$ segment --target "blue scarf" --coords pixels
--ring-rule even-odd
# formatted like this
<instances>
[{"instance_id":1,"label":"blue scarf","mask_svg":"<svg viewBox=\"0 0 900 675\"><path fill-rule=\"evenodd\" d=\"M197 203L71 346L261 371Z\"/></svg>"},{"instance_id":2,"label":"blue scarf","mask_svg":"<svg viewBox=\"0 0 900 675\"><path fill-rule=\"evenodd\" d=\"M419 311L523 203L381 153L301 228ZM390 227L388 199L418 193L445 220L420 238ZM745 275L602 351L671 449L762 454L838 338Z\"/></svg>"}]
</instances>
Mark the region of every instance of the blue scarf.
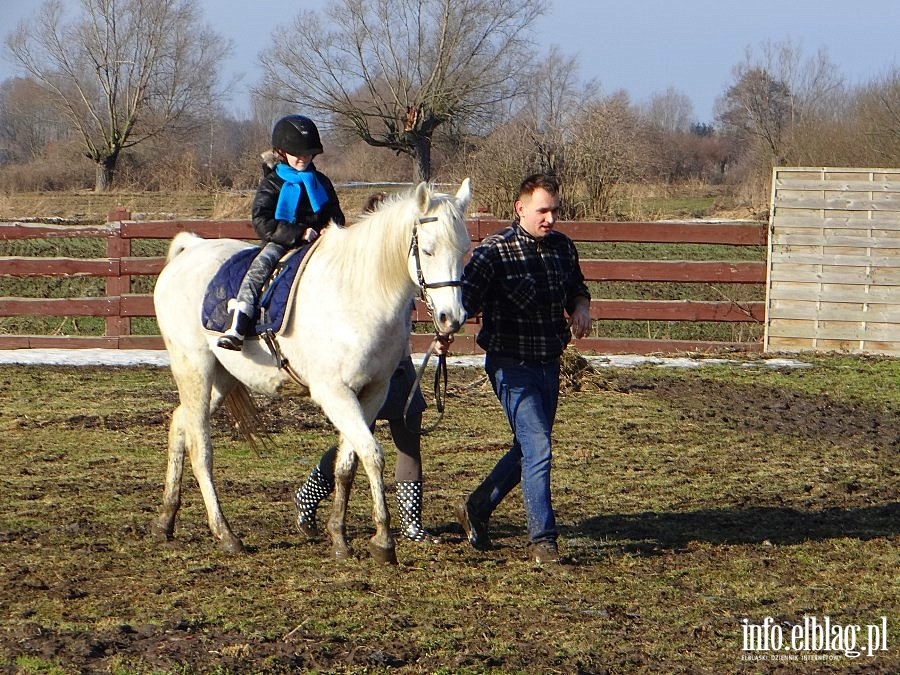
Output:
<instances>
[{"instance_id":1,"label":"blue scarf","mask_svg":"<svg viewBox=\"0 0 900 675\"><path fill-rule=\"evenodd\" d=\"M329 197L324 187L318 179L314 170L299 171L284 163L278 163L275 168L277 174L285 181L280 191L274 217L278 220L284 220L294 223L296 219L296 212L299 201L304 190L308 196L313 212L316 213L329 201Z\"/></svg>"}]
</instances>

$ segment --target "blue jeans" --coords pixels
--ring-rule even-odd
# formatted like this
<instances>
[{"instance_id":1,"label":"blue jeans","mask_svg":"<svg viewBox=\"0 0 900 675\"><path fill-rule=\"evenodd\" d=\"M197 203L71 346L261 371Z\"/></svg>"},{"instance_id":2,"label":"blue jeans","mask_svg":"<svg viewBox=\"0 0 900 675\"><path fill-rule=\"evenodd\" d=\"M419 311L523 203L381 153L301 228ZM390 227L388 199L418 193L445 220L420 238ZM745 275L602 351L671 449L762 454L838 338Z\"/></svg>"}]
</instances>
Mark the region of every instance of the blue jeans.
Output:
<instances>
[{"instance_id":1,"label":"blue jeans","mask_svg":"<svg viewBox=\"0 0 900 675\"><path fill-rule=\"evenodd\" d=\"M469 498L469 503L476 516L486 522L494 510L508 493L521 482L530 542L555 541L558 535L551 497L550 481L552 452L551 435L557 409L559 381L559 359L546 362L525 361L488 354L485 360L485 369L507 417L513 433L513 441L509 450L502 456L488 476Z\"/></svg>"}]
</instances>

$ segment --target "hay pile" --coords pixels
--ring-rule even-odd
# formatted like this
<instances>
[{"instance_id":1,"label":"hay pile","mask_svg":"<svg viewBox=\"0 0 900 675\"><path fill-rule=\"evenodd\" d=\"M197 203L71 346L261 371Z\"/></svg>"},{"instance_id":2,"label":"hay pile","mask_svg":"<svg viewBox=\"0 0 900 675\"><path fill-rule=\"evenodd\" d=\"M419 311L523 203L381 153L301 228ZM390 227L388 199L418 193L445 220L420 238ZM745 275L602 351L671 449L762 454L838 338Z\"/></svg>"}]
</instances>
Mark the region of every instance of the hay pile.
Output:
<instances>
[{"instance_id":1,"label":"hay pile","mask_svg":"<svg viewBox=\"0 0 900 675\"><path fill-rule=\"evenodd\" d=\"M560 363L560 393L568 393L580 391L586 384L597 385L594 381L595 371L588 361L573 347L569 347L562 352Z\"/></svg>"}]
</instances>

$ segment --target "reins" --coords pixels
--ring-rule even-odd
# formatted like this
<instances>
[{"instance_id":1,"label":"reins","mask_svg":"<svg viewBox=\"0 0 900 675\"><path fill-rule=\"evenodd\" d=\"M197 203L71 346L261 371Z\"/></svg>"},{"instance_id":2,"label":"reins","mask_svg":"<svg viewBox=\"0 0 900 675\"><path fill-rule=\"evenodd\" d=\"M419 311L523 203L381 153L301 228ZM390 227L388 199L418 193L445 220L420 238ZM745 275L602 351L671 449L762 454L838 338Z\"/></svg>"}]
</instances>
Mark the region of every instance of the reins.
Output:
<instances>
[{"instance_id":1,"label":"reins","mask_svg":"<svg viewBox=\"0 0 900 675\"><path fill-rule=\"evenodd\" d=\"M408 431L421 435L425 435L436 429L442 419L445 409L444 400L446 395L448 375L447 371L446 354L439 354L434 376L433 389L435 400L435 406L438 412L438 416L434 423L426 427L420 425L420 429L412 429L409 424L408 417L408 411L417 391L429 360L434 351L434 340L425 355L421 365L417 370L415 381L411 387L403 411L403 417L404 425ZM443 393L440 387L443 383ZM435 334L437 338L441 334Z\"/></svg>"}]
</instances>

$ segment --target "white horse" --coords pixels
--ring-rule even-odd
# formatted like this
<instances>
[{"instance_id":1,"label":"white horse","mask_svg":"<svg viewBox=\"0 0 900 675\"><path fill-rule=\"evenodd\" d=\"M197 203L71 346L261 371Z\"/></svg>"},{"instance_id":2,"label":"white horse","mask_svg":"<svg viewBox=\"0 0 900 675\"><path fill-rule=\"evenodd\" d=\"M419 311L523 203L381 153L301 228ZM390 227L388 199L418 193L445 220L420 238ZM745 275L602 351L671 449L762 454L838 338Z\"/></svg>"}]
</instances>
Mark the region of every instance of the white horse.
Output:
<instances>
[{"instance_id":1,"label":"white horse","mask_svg":"<svg viewBox=\"0 0 900 675\"><path fill-rule=\"evenodd\" d=\"M449 334L458 330L465 320L459 281L470 241L465 224L465 211L470 199L469 179L464 180L455 196L438 193L422 182L409 195L390 198L378 209L347 228L326 227L300 278L277 343L283 358L341 434L336 464L334 506L327 525L336 558L351 554L345 539L346 509L357 460L361 460L370 484L376 532L368 544L372 556L384 562L397 562L383 486L384 453L369 428L386 396L390 376L409 347L409 305L418 290L426 297L438 333ZM185 450L189 451L191 465L205 503L209 527L225 552L244 552L242 541L233 533L221 509L212 476L211 413L227 398L241 400L248 390L273 395L289 377L262 340L246 340L241 353L215 347L216 337L201 326L200 315L204 292L220 265L248 243L229 239L207 240L182 232L171 241L167 260L154 289L154 302L160 330L166 344L180 400L171 420L168 442L168 462L162 512L154 524L154 534L169 541L173 537L180 496Z\"/></svg>"}]
</instances>

